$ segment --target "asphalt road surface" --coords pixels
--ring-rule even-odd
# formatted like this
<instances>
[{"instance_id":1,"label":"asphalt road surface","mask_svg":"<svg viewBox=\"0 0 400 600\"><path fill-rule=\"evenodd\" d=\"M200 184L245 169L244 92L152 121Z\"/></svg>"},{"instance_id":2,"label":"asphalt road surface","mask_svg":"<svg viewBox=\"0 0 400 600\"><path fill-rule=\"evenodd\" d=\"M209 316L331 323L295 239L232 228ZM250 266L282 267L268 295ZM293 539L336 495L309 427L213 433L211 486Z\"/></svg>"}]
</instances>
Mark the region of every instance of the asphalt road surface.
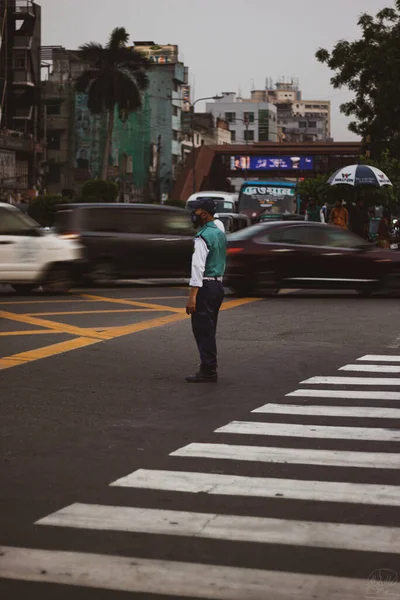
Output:
<instances>
[{"instance_id":1,"label":"asphalt road surface","mask_svg":"<svg viewBox=\"0 0 400 600\"><path fill-rule=\"evenodd\" d=\"M400 598L400 298L359 299L356 295L288 292L269 299L242 299L227 295L219 325L220 381L215 385L187 385L183 377L196 371L198 356L184 309L187 292L184 287L143 284L110 289L78 290L66 297L50 297L37 293L23 298L0 289L0 600L70 600L102 600L188 598L231 600L358 600L366 598Z\"/></svg>"}]
</instances>

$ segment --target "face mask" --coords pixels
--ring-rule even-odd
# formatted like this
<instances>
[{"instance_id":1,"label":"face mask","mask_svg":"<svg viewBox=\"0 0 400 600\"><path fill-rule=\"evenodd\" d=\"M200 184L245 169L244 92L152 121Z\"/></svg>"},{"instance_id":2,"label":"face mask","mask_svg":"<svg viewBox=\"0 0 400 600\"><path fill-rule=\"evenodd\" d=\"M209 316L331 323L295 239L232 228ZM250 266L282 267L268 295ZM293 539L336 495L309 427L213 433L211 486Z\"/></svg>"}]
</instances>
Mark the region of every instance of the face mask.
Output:
<instances>
[{"instance_id":1,"label":"face mask","mask_svg":"<svg viewBox=\"0 0 400 600\"><path fill-rule=\"evenodd\" d=\"M195 228L201 227L203 223L200 215L198 215L193 211L191 214L191 219L193 224Z\"/></svg>"}]
</instances>

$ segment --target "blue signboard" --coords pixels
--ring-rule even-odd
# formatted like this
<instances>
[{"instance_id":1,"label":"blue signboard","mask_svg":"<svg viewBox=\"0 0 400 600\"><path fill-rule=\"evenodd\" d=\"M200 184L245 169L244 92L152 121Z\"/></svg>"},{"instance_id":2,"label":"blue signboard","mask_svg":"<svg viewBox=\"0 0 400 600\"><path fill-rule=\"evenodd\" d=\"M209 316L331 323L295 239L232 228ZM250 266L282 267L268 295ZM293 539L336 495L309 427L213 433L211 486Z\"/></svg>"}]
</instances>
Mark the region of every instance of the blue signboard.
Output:
<instances>
[{"instance_id":1,"label":"blue signboard","mask_svg":"<svg viewBox=\"0 0 400 600\"><path fill-rule=\"evenodd\" d=\"M232 171L237 170L269 171L274 170L313 170L314 166L314 161L313 157L307 156L285 156L281 157L261 156L231 156L230 162Z\"/></svg>"}]
</instances>

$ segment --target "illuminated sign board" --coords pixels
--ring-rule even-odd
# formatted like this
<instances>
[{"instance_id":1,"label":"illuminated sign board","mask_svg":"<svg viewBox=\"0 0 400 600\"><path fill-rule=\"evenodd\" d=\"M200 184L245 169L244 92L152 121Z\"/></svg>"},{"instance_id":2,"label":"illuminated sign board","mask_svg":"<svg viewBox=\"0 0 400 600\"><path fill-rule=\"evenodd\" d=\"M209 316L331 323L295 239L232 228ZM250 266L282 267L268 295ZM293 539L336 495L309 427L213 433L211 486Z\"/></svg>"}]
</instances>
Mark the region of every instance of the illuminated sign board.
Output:
<instances>
[{"instance_id":1,"label":"illuminated sign board","mask_svg":"<svg viewBox=\"0 0 400 600\"><path fill-rule=\"evenodd\" d=\"M313 170L314 166L314 161L313 157L307 156L285 156L281 157L259 156L230 156L230 167L232 171L237 170L271 171L272 170Z\"/></svg>"}]
</instances>

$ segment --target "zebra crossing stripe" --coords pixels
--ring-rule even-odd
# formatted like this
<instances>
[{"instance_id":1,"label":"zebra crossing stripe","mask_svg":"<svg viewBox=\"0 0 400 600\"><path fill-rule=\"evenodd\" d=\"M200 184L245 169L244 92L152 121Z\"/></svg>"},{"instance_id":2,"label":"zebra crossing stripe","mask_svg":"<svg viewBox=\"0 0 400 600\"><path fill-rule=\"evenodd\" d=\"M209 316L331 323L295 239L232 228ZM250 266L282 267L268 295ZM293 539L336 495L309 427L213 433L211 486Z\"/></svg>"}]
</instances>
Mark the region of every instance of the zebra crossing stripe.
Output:
<instances>
[{"instance_id":1,"label":"zebra crossing stripe","mask_svg":"<svg viewBox=\"0 0 400 600\"><path fill-rule=\"evenodd\" d=\"M334 389L330 390L314 389L299 389L285 395L288 397L297 397L338 399L347 399L351 400L355 399L360 400L388 400L393 401L400 400L400 392L380 391L365 391L343 390Z\"/></svg>"},{"instance_id":2,"label":"zebra crossing stripe","mask_svg":"<svg viewBox=\"0 0 400 600\"><path fill-rule=\"evenodd\" d=\"M252 435L273 436L332 439L338 439L375 441L400 442L400 429L369 428L355 427L344 427L307 425L261 422L234 421L226 425L215 430L215 433L223 433ZM399 456L399 465L400 463L400 454Z\"/></svg>"},{"instance_id":3,"label":"zebra crossing stripe","mask_svg":"<svg viewBox=\"0 0 400 600\"><path fill-rule=\"evenodd\" d=\"M219 600L265 600L270 598L276 600L309 600L313 598L323 600L336 597L342 600L359 600L375 590L375 580L362 579L267 571L254 569L158 560L107 555L10 547L0 547L0 576L7 579L58 584L135 593L164 595ZM400 595L400 584L396 582L390 586L390 592L395 595Z\"/></svg>"},{"instance_id":4,"label":"zebra crossing stripe","mask_svg":"<svg viewBox=\"0 0 400 600\"><path fill-rule=\"evenodd\" d=\"M358 363L360 364L349 364L344 366L339 369L339 371L366 372L387 373L393 373L397 374L400 373L400 366L394 365L390 365L376 364L378 365L370 364L364 364Z\"/></svg>"},{"instance_id":5,"label":"zebra crossing stripe","mask_svg":"<svg viewBox=\"0 0 400 600\"><path fill-rule=\"evenodd\" d=\"M398 355L366 355L362 357L357 359L359 361L382 362L400 362L400 356Z\"/></svg>"},{"instance_id":6,"label":"zebra crossing stripe","mask_svg":"<svg viewBox=\"0 0 400 600\"><path fill-rule=\"evenodd\" d=\"M168 535L256 543L325 548L359 551L369 551L400 554L400 528L323 522L287 520L283 519L193 512L183 511L76 503L38 521L36 525L68 527L83 529L127 532L157 535Z\"/></svg>"},{"instance_id":7,"label":"zebra crossing stripe","mask_svg":"<svg viewBox=\"0 0 400 600\"><path fill-rule=\"evenodd\" d=\"M378 377L374 378L362 377L351 377L329 376L316 376L301 382L301 384L324 385L330 384L333 385L351 385L374 386L395 386L400 387L400 378L382 378Z\"/></svg>"},{"instance_id":8,"label":"zebra crossing stripe","mask_svg":"<svg viewBox=\"0 0 400 600\"><path fill-rule=\"evenodd\" d=\"M171 453L170 456L243 461L313 465L365 468L384 469L394 469L398 470L400 462L400 454L392 453L356 452L333 450L321 450L256 446L204 443L191 443Z\"/></svg>"},{"instance_id":9,"label":"zebra crossing stripe","mask_svg":"<svg viewBox=\"0 0 400 600\"><path fill-rule=\"evenodd\" d=\"M392 419L400 419L400 409L392 409L376 407L358 407L336 406L294 405L269 403L254 410L251 413L286 415L295 415L333 417L341 417L370 418L379 419L383 418Z\"/></svg>"},{"instance_id":10,"label":"zebra crossing stripe","mask_svg":"<svg viewBox=\"0 0 400 600\"><path fill-rule=\"evenodd\" d=\"M120 487L189 493L204 493L212 495L276 498L374 505L400 506L400 486L361 484L342 482L316 481L242 476L211 473L205 473L178 471L169 471L140 469L114 482L110 486Z\"/></svg>"}]
</instances>

